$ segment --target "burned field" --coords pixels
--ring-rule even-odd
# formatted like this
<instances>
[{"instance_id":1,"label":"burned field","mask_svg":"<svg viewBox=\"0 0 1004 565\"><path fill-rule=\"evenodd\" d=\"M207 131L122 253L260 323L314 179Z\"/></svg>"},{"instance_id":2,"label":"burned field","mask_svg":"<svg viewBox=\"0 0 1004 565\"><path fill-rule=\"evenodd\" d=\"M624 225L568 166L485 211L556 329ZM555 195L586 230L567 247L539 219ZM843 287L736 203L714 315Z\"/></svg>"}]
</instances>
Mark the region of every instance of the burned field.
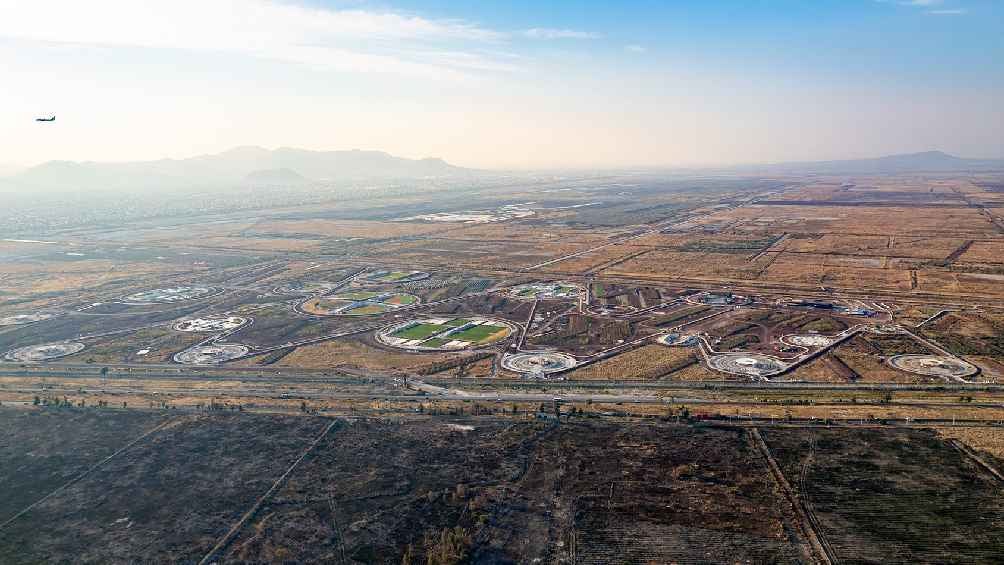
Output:
<instances>
[{"instance_id":1,"label":"burned field","mask_svg":"<svg viewBox=\"0 0 1004 565\"><path fill-rule=\"evenodd\" d=\"M751 562L814 563L820 559L811 534L818 536L835 562L991 562L1003 549L995 532L1004 516L1000 481L947 441L927 430L764 428L760 432L784 479L780 483L750 430L729 426L623 422L569 416L563 423L494 417L412 418L405 422L231 413L186 414L72 409L0 410L2 430L0 552L8 563L59 561L126 563L141 555L152 561L196 562L206 557L218 562L469 563ZM809 518L790 503L786 488L805 501Z\"/></svg>"},{"instance_id":2,"label":"burned field","mask_svg":"<svg viewBox=\"0 0 1004 565\"><path fill-rule=\"evenodd\" d=\"M65 479L65 484L120 448L127 448L0 529L0 553L8 563L75 561L80 562L130 562L142 554L144 560L164 562L197 562L268 487L277 479L323 429L327 422L307 417L277 417L245 418L235 415L153 417L138 413L123 412L110 416L87 418L70 409L59 409L47 415L47 422L33 421L30 441L9 446L12 471L4 483L5 500L22 474L18 464L44 465L36 472L53 478L34 486L36 492ZM51 435L63 435L68 422L75 423L80 440L95 454L82 462L73 445L62 439L54 447ZM56 451L39 464L34 453L42 447ZM3 412L6 426L17 426L18 419ZM121 429L109 433L106 419L112 419ZM17 437L13 431L3 437Z\"/></svg>"},{"instance_id":3,"label":"burned field","mask_svg":"<svg viewBox=\"0 0 1004 565\"><path fill-rule=\"evenodd\" d=\"M966 455L930 431L826 430L773 429L762 433L784 475L818 525L819 533L837 561L844 563L996 563L1004 552L1004 540L998 535L1004 519L1004 498L1001 494L1001 481Z\"/></svg>"},{"instance_id":4,"label":"burned field","mask_svg":"<svg viewBox=\"0 0 1004 565\"><path fill-rule=\"evenodd\" d=\"M470 422L470 428L435 422L405 426L358 423L325 437L312 457L234 541L222 562L291 560L396 563L442 562L443 554L460 557L449 562L496 563L548 562L605 563L614 560L645 562L731 555L759 561L799 562L799 546L788 539L789 518L778 504L768 476L742 431L651 426L623 427L598 424L503 424ZM382 465L358 464L382 458Z\"/></svg>"},{"instance_id":5,"label":"burned field","mask_svg":"<svg viewBox=\"0 0 1004 565\"><path fill-rule=\"evenodd\" d=\"M0 409L0 493L0 523L4 523L22 510L75 478L117 450L165 421L164 414L133 412L59 411L35 411ZM0 539L5 539L6 531L0 529Z\"/></svg>"}]
</instances>

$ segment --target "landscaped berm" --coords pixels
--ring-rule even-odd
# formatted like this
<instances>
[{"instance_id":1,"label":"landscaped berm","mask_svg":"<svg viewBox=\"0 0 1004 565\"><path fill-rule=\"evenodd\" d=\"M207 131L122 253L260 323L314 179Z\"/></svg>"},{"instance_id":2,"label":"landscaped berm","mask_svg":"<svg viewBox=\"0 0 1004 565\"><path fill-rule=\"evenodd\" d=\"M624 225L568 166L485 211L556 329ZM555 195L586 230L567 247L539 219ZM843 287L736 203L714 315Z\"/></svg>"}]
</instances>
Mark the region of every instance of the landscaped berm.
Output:
<instances>
[{"instance_id":1,"label":"landscaped berm","mask_svg":"<svg viewBox=\"0 0 1004 565\"><path fill-rule=\"evenodd\" d=\"M511 323L496 319L476 317L440 318L416 319L391 326L377 332L376 337L380 343L398 348L412 350L458 350L488 346L506 339L515 332L515 328Z\"/></svg>"},{"instance_id":2,"label":"landscaped berm","mask_svg":"<svg viewBox=\"0 0 1004 565\"><path fill-rule=\"evenodd\" d=\"M413 305L419 302L419 298L411 294L401 293L359 290L340 293L325 297L308 299L301 305L301 309L307 313L317 315L365 316L385 313L400 308Z\"/></svg>"}]
</instances>

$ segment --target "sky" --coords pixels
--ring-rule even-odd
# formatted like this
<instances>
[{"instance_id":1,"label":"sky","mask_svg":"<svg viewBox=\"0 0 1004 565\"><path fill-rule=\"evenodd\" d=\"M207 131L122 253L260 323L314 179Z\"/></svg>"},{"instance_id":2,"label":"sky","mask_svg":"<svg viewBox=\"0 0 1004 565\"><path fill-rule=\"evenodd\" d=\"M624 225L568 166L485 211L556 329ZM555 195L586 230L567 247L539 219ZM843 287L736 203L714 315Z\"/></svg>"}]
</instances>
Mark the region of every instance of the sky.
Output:
<instances>
[{"instance_id":1,"label":"sky","mask_svg":"<svg viewBox=\"0 0 1004 565\"><path fill-rule=\"evenodd\" d=\"M406 157L440 157L460 166L503 169L665 167L854 158L937 149L967 157L1004 158L1004 2L993 0L815 0L583 1L307 0L0 0L0 170L52 160L121 161L188 157L248 145L326 150L375 149ZM33 118L55 113L57 122L37 123Z\"/></svg>"}]
</instances>

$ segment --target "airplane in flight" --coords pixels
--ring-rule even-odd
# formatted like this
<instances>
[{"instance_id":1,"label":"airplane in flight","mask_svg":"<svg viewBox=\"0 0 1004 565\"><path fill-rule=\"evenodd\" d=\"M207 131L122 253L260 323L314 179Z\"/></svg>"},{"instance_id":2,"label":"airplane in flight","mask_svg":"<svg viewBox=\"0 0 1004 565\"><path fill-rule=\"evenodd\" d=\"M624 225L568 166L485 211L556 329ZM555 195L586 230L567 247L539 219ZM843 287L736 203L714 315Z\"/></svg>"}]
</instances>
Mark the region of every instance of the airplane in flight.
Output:
<instances>
[{"instance_id":1,"label":"airplane in flight","mask_svg":"<svg viewBox=\"0 0 1004 565\"><path fill-rule=\"evenodd\" d=\"M54 122L56 118L55 115L51 115L50 117L46 118L36 118L35 121L38 122Z\"/></svg>"}]
</instances>

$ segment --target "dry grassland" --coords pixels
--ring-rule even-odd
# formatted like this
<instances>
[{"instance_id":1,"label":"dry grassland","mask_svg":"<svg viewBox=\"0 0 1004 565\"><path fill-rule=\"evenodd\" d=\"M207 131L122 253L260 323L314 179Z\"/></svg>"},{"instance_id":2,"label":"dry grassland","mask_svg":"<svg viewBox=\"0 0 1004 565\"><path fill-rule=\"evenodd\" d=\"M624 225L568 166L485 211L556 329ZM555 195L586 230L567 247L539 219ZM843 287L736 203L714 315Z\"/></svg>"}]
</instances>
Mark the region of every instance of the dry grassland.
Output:
<instances>
[{"instance_id":1,"label":"dry grassland","mask_svg":"<svg viewBox=\"0 0 1004 565\"><path fill-rule=\"evenodd\" d=\"M150 328L131 333L114 336L86 342L87 347L77 354L61 358L60 362L75 363L94 363L98 364L126 362L145 363L170 363L174 354L185 349L206 338L208 334L196 333L176 332L168 328ZM136 353L144 349L150 349L149 353L141 356Z\"/></svg>"},{"instance_id":2,"label":"dry grassland","mask_svg":"<svg viewBox=\"0 0 1004 565\"><path fill-rule=\"evenodd\" d=\"M132 263L124 265L105 260L89 260L83 261L45 263L20 263L4 264L2 268L4 276L0 281L0 292L8 292L22 296L31 294L57 292L71 292L89 289L112 282L124 280L134 280L145 277L173 272L171 266L154 263Z\"/></svg>"},{"instance_id":3,"label":"dry grassland","mask_svg":"<svg viewBox=\"0 0 1004 565\"><path fill-rule=\"evenodd\" d=\"M965 243L966 239L898 236L894 237L876 236L859 236L844 234L825 234L818 238L801 238L791 239L786 251L805 253L833 253L874 257L883 257L887 256L937 260L944 259Z\"/></svg>"},{"instance_id":4,"label":"dry grassland","mask_svg":"<svg viewBox=\"0 0 1004 565\"><path fill-rule=\"evenodd\" d=\"M253 231L265 234L280 233L293 235L314 236L318 239L339 238L355 238L380 239L424 235L462 227L464 224L450 223L417 223L356 220L334 220L312 219L304 220L262 221L254 225Z\"/></svg>"},{"instance_id":5,"label":"dry grassland","mask_svg":"<svg viewBox=\"0 0 1004 565\"><path fill-rule=\"evenodd\" d=\"M386 246L369 251L367 255L375 260L393 261L398 264L410 264L449 267L457 265L468 268L507 269L526 267L580 251L589 247L581 244L559 243L479 242L434 239Z\"/></svg>"},{"instance_id":6,"label":"dry grassland","mask_svg":"<svg viewBox=\"0 0 1004 565\"><path fill-rule=\"evenodd\" d=\"M599 245L620 234L624 231L606 228L582 229L547 227L541 227L508 222L497 222L499 223L479 224L451 230L447 237L454 240L474 239L479 240L498 240L528 242L560 242L576 244Z\"/></svg>"},{"instance_id":7,"label":"dry grassland","mask_svg":"<svg viewBox=\"0 0 1004 565\"><path fill-rule=\"evenodd\" d=\"M877 268L865 268L845 266L830 266L817 264L797 255L781 255L767 270L760 280L802 285L836 287L854 289L868 288L890 290L910 290L911 284L909 272Z\"/></svg>"},{"instance_id":8,"label":"dry grassland","mask_svg":"<svg viewBox=\"0 0 1004 565\"><path fill-rule=\"evenodd\" d=\"M325 368L335 368L341 366L349 366L363 369L384 370L409 370L458 357L457 353L409 353L377 348L358 341L350 340L337 341L333 340L301 347L274 364L274 367Z\"/></svg>"},{"instance_id":9,"label":"dry grassland","mask_svg":"<svg viewBox=\"0 0 1004 565\"><path fill-rule=\"evenodd\" d=\"M740 380L739 377L711 370L704 363L702 357L699 362L669 375L671 380L680 381L723 381Z\"/></svg>"},{"instance_id":10,"label":"dry grassland","mask_svg":"<svg viewBox=\"0 0 1004 565\"><path fill-rule=\"evenodd\" d=\"M966 252L960 256L958 263L981 263L1004 264L1004 239L1000 239L995 241L978 241L973 243Z\"/></svg>"},{"instance_id":11,"label":"dry grassland","mask_svg":"<svg viewBox=\"0 0 1004 565\"><path fill-rule=\"evenodd\" d=\"M631 277L677 279L675 278L713 280L717 279L748 280L756 278L762 266L763 259L753 262L748 261L746 254L718 253L684 252L657 249L614 266L601 272L606 275Z\"/></svg>"},{"instance_id":12,"label":"dry grassland","mask_svg":"<svg viewBox=\"0 0 1004 565\"><path fill-rule=\"evenodd\" d=\"M799 233L831 233L858 236L865 235L926 236L969 237L974 238L991 237L997 233L996 228L977 209L968 208L836 206L762 205L755 204L722 212L702 219L700 223L708 225L722 225L732 223L780 232Z\"/></svg>"},{"instance_id":13,"label":"dry grassland","mask_svg":"<svg viewBox=\"0 0 1004 565\"><path fill-rule=\"evenodd\" d=\"M839 368L835 366L836 361L825 355L797 368L792 372L784 377L796 380L812 382L847 383L848 379L843 376Z\"/></svg>"},{"instance_id":14,"label":"dry grassland","mask_svg":"<svg viewBox=\"0 0 1004 565\"><path fill-rule=\"evenodd\" d=\"M1004 274L993 274L961 273L946 271L917 271L918 289L922 291L946 294L966 294L993 297L999 297L1004 296Z\"/></svg>"},{"instance_id":15,"label":"dry grassland","mask_svg":"<svg viewBox=\"0 0 1004 565\"><path fill-rule=\"evenodd\" d=\"M578 380L612 380L657 379L679 367L687 366L694 358L696 352L688 348L670 347L659 345L647 345L640 348L617 355L611 358L600 361L565 374L566 378Z\"/></svg>"},{"instance_id":16,"label":"dry grassland","mask_svg":"<svg viewBox=\"0 0 1004 565\"><path fill-rule=\"evenodd\" d=\"M940 436L959 440L975 450L986 452L1004 461L1004 429L986 428L976 428L942 427L935 428Z\"/></svg>"},{"instance_id":17,"label":"dry grassland","mask_svg":"<svg viewBox=\"0 0 1004 565\"><path fill-rule=\"evenodd\" d=\"M315 251L319 250L324 241L320 240L273 238L221 237L202 238L192 241L191 244L201 248L236 249L252 251L297 252Z\"/></svg>"},{"instance_id":18,"label":"dry grassland","mask_svg":"<svg viewBox=\"0 0 1004 565\"><path fill-rule=\"evenodd\" d=\"M546 267L547 271L575 274L594 270L601 266L615 264L636 254L649 252L649 248L628 244L621 244L607 247L553 264Z\"/></svg>"}]
</instances>

